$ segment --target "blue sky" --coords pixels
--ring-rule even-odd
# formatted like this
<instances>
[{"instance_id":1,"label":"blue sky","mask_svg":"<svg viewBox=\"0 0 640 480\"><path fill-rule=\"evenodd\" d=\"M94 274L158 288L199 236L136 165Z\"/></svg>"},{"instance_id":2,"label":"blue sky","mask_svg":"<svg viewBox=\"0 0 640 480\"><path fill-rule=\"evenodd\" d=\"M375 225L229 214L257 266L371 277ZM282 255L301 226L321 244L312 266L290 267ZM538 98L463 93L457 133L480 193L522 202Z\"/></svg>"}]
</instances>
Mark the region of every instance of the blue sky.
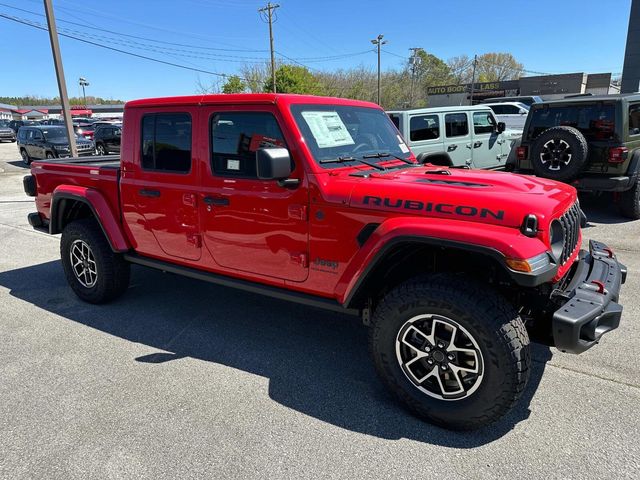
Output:
<instances>
[{"instance_id":1,"label":"blue sky","mask_svg":"<svg viewBox=\"0 0 640 480\"><path fill-rule=\"evenodd\" d=\"M512 53L528 70L553 73L578 72L622 72L630 0L548 0L528 1L398 0L394 1L362 0L280 0L277 20L274 26L276 51L314 69L327 70L362 65L375 67L376 57L369 40L382 32L388 42L383 53L383 69L400 67L410 47L420 47L444 59L457 55L502 51ZM268 28L256 11L267 1L247 0L112 0L99 2L83 0L54 0L58 26L69 34L124 50L193 68L230 74L235 72L242 64L268 58ZM208 85L216 77L135 58L66 38L60 38L69 95L79 95L78 76L84 76L91 82L86 93L107 98L127 99L196 93L198 81ZM0 18L0 56L3 60L0 87L0 96L36 95L53 97L58 93L47 32ZM0 0L0 13L37 23L45 23L42 0ZM125 37L102 31L97 28L131 36ZM35 12L27 13L8 6Z\"/></svg>"}]
</instances>

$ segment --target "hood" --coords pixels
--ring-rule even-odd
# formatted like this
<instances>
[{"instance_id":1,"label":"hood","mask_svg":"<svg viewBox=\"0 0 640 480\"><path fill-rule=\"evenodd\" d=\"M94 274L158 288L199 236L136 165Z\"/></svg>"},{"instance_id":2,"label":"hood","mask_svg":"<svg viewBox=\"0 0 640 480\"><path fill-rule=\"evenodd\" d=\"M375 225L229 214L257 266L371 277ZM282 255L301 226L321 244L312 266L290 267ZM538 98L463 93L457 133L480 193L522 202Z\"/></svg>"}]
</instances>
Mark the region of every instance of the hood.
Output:
<instances>
[{"instance_id":1,"label":"hood","mask_svg":"<svg viewBox=\"0 0 640 480\"><path fill-rule=\"evenodd\" d=\"M48 142L49 143L55 146L68 146L69 144L68 140L65 138L55 138L53 139L47 140ZM76 140L76 144L80 144L84 145L92 143L91 142L87 140L78 138Z\"/></svg>"},{"instance_id":2,"label":"hood","mask_svg":"<svg viewBox=\"0 0 640 480\"><path fill-rule=\"evenodd\" d=\"M374 172L362 177L362 171L340 174L341 180L351 179L354 183L350 198L350 205L359 208L398 212L404 214L455 219L513 227L519 227L527 214L536 214L541 229L546 229L549 222L563 213L577 200L575 188L565 184L541 178L502 172L441 168L431 166L398 169L387 172Z\"/></svg>"}]
</instances>

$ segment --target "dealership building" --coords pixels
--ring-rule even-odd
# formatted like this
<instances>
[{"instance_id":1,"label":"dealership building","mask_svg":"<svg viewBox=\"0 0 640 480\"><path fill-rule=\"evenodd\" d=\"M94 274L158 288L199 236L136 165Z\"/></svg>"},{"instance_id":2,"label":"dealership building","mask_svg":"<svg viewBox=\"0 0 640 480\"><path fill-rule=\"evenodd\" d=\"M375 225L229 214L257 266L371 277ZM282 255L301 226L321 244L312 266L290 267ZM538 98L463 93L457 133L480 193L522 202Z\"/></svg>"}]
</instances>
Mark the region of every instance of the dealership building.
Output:
<instances>
[{"instance_id":1,"label":"dealership building","mask_svg":"<svg viewBox=\"0 0 640 480\"><path fill-rule=\"evenodd\" d=\"M17 106L6 104L0 104L0 120L45 120L51 118L62 118L62 107L59 105L37 106ZM118 117L122 117L124 109L124 104L119 104L115 105L93 105L81 106L75 105L71 107L71 113L72 117L111 118Z\"/></svg>"},{"instance_id":2,"label":"dealership building","mask_svg":"<svg viewBox=\"0 0 640 480\"><path fill-rule=\"evenodd\" d=\"M479 103L488 98L497 97L524 96L540 96L544 100L548 100L562 98L568 95L584 94L603 95L614 93L620 93L620 89L611 83L611 73L588 74L584 73L571 73L569 74L549 75L522 77L516 80L474 83L473 88L473 104ZM472 84L467 84L457 85L435 86L427 88L428 100L428 107L435 107L461 105L471 105Z\"/></svg>"}]
</instances>

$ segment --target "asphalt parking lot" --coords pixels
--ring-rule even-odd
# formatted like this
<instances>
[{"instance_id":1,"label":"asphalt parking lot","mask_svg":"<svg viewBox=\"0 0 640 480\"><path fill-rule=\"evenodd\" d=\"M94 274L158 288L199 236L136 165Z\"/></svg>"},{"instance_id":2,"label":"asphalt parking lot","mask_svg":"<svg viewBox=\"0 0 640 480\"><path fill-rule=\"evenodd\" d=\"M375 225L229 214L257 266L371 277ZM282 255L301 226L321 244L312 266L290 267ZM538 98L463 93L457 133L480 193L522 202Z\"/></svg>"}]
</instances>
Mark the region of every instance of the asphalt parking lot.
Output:
<instances>
[{"instance_id":1,"label":"asphalt parking lot","mask_svg":"<svg viewBox=\"0 0 640 480\"><path fill-rule=\"evenodd\" d=\"M81 303L66 285L59 260L59 238L32 231L25 218L35 205L22 191L22 177L28 170L21 164L15 144L0 144L0 421L0 478L360 478L576 478L640 478L640 245L640 221L626 221L606 205L591 201L584 205L591 222L583 234L610 244L630 273L621 298L625 311L621 327L595 348L577 357L536 345L532 378L519 406L498 424L477 433L452 433L418 421L399 407L377 379L366 350L366 331L355 318L218 287L141 268L134 268L131 288L124 297L104 307Z\"/></svg>"}]
</instances>

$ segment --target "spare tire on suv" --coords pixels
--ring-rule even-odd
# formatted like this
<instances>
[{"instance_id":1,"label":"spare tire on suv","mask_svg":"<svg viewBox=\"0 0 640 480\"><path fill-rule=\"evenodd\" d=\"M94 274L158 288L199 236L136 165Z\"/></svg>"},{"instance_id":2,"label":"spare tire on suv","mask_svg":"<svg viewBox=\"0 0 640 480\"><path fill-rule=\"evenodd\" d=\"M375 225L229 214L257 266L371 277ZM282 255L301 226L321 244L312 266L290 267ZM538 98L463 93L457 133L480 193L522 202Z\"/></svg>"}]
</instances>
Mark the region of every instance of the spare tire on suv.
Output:
<instances>
[{"instance_id":1,"label":"spare tire on suv","mask_svg":"<svg viewBox=\"0 0 640 480\"><path fill-rule=\"evenodd\" d=\"M566 126L560 126L547 129L533 143L530 157L535 174L538 176L564 182L568 182L576 178L586 163L588 152L588 144L583 134L575 128Z\"/></svg>"}]
</instances>

